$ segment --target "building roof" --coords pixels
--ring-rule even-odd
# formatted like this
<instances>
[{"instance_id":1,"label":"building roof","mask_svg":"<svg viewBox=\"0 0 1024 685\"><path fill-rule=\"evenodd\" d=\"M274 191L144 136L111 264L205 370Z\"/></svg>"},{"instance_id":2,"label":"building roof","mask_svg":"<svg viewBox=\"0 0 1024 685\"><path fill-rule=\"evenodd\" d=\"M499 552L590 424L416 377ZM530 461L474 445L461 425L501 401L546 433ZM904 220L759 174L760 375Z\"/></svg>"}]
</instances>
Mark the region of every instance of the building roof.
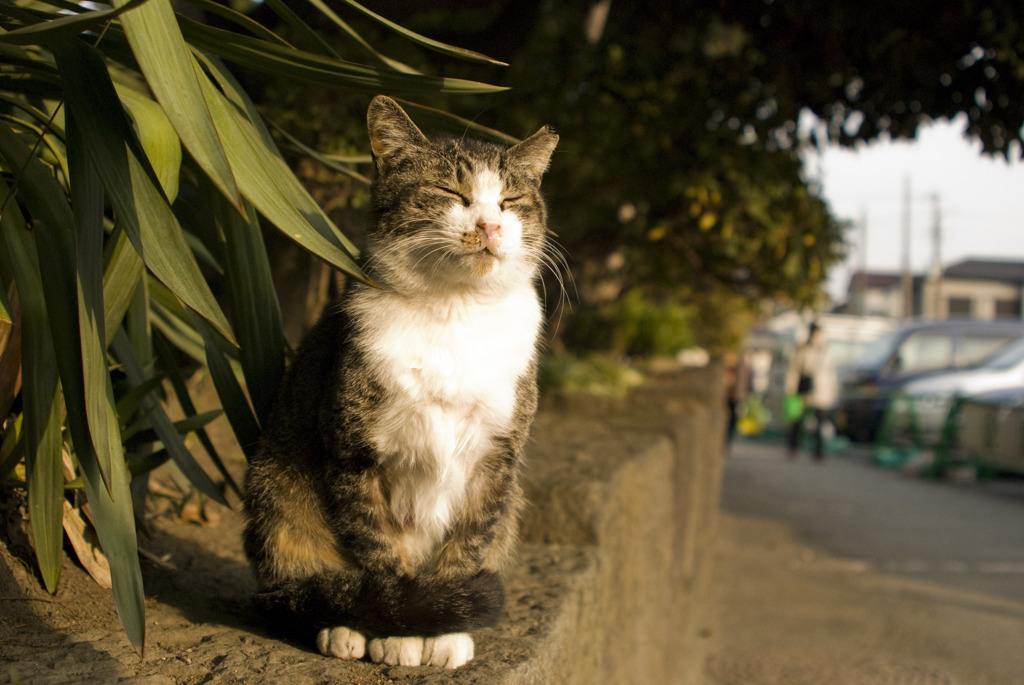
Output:
<instances>
[{"instance_id":1,"label":"building roof","mask_svg":"<svg viewBox=\"0 0 1024 685\"><path fill-rule=\"evenodd\" d=\"M947 279L976 280L1024 283L1024 262L1020 261L973 259L967 259L944 268L943 277Z\"/></svg>"},{"instance_id":2,"label":"building roof","mask_svg":"<svg viewBox=\"0 0 1024 685\"><path fill-rule=\"evenodd\" d=\"M900 286L901 282L901 275L897 273L890 273L858 271L852 274L848 290L849 292L853 292L857 289L875 289L888 290Z\"/></svg>"}]
</instances>

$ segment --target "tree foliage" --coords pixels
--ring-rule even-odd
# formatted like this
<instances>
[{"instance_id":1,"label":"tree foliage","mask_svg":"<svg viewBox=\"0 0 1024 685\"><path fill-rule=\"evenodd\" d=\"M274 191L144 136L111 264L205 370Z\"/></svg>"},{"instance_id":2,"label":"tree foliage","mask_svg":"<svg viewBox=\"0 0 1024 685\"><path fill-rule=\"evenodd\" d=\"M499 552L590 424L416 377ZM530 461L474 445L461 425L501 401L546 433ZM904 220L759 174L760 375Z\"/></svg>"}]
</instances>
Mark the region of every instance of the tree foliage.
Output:
<instances>
[{"instance_id":1,"label":"tree foliage","mask_svg":"<svg viewBox=\"0 0 1024 685\"><path fill-rule=\"evenodd\" d=\"M801 161L807 145L856 145L883 137L907 138L929 119L966 115L966 134L980 139L990 154L1019 156L1024 109L1022 6L1009 0L892 3L876 0L823 6L810 0L685 0L674 2L598 0L535 4L517 0L498 0L488 3L390 3L405 24L479 50L483 46L511 65L506 73L471 71L512 87L508 93L452 105L460 112L512 133L550 122L561 132L560 146L545 185L552 209L551 226L572 258L584 308L639 286L655 299L682 298L710 315L733 298L753 305L766 298L798 303L815 303L829 267L842 257L844 225L833 216ZM808 128L811 113L819 122Z\"/></svg>"}]
</instances>

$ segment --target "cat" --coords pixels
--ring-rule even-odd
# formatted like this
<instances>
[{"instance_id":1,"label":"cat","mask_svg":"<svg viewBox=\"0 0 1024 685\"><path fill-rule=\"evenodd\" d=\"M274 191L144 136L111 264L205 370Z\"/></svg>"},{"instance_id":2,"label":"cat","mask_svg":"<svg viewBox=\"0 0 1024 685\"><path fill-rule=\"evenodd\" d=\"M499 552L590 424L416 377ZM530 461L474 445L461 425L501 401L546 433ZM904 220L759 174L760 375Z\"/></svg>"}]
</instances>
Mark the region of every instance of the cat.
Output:
<instances>
[{"instance_id":1,"label":"cat","mask_svg":"<svg viewBox=\"0 0 1024 685\"><path fill-rule=\"evenodd\" d=\"M393 99L378 95L368 107L367 123L377 175L371 187L371 233L364 270L378 287L353 282L308 334L286 374L247 475L245 550L259 584L255 604L279 626L312 634L322 655L397 665L428 665L456 668L474 658L471 631L496 624L505 604L501 575L513 556L522 496L517 474L537 402L537 352L542 316L536 285L547 248L546 208L539 187L559 137L547 127L511 148L469 139L427 138Z\"/></svg>"}]
</instances>

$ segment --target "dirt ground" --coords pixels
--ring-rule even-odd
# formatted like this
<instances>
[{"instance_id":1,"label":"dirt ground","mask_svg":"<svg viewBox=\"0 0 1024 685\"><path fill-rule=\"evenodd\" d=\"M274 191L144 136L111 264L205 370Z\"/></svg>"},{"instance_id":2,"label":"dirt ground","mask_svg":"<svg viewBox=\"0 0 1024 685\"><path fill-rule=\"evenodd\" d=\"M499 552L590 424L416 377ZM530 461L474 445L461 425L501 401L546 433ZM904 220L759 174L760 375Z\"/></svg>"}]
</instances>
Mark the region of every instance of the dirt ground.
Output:
<instances>
[{"instance_id":1,"label":"dirt ground","mask_svg":"<svg viewBox=\"0 0 1024 685\"><path fill-rule=\"evenodd\" d=\"M697 626L705 655L701 685L1020 685L1024 681L1024 604L980 594L956 591L940 585L876 572L861 562L840 559L798 542L783 524L722 513L715 555L715 574Z\"/></svg>"},{"instance_id":2,"label":"dirt ground","mask_svg":"<svg viewBox=\"0 0 1024 685\"><path fill-rule=\"evenodd\" d=\"M222 508L218 525L207 528L163 514L151 523L152 535L140 543L148 558L142 562L146 594L147 637L144 657L138 656L124 636L108 590L101 589L72 561L66 558L57 595L51 598L42 588L31 565L0 545L0 683L52 684L81 683L132 683L155 685L262 683L308 684L342 682L357 685L435 681L448 678L440 669L391 667L321 658L312 642L288 642L277 637L250 609L249 598L255 587L241 547L242 519L238 513ZM458 671L458 683L495 683L498 673L528 659L536 634L543 632L563 589L561 582L588 561L578 549L547 546L521 550L519 568L508 581L506 613L501 627L476 633L477 659Z\"/></svg>"}]
</instances>

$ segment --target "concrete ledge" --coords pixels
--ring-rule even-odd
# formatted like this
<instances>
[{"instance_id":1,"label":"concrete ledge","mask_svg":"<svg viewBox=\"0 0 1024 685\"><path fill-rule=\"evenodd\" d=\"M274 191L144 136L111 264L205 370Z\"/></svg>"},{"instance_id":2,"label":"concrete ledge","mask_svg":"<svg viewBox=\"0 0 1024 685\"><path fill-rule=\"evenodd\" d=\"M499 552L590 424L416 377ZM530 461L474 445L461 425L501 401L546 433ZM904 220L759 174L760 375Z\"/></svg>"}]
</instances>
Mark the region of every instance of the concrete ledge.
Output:
<instances>
[{"instance_id":1,"label":"concrete ledge","mask_svg":"<svg viewBox=\"0 0 1024 685\"><path fill-rule=\"evenodd\" d=\"M719 373L710 369L660 376L622 401L560 396L547 398L535 425L523 484L531 504L523 519L521 559L508 580L506 617L498 627L477 633L477 659L453 673L429 668L386 667L321 658L309 643L289 644L262 632L249 604L253 583L240 546L241 518L226 510L220 527L202 528L159 517L145 545L153 558L165 559L172 568L144 563L148 633L146 658L141 661L126 642L109 597L69 560L65 562L59 595L51 602L25 567L0 546L0 592L13 610L0 618L10 638L0 642L0 684L16 672L24 682L55 683L83 680L153 685L346 682L355 685L461 683L496 684L693 683L700 664L691 621L706 578L718 506L723 418Z\"/></svg>"},{"instance_id":2,"label":"concrete ledge","mask_svg":"<svg viewBox=\"0 0 1024 685\"><path fill-rule=\"evenodd\" d=\"M711 369L660 377L625 400L566 397L548 398L534 426L524 484L531 505L523 517L521 562L508 582L509 600L506 620L498 627L478 634L479 659L454 674L431 674L416 683L588 684L597 683L695 683L701 655L692 643L694 606L705 584L718 507L724 422L718 373Z\"/></svg>"}]
</instances>

